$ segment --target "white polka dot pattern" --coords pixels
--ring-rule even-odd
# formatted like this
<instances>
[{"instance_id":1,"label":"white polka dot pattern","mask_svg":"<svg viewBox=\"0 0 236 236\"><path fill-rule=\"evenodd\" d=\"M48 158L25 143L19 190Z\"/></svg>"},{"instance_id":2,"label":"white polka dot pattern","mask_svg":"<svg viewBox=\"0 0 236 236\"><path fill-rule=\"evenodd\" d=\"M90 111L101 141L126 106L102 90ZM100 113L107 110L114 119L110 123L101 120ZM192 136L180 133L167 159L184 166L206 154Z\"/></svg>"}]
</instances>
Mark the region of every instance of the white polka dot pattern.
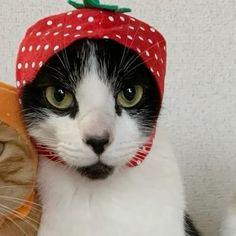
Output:
<instances>
[{"instance_id":1,"label":"white polka dot pattern","mask_svg":"<svg viewBox=\"0 0 236 236\"><path fill-rule=\"evenodd\" d=\"M27 82L33 79L40 68L53 54L71 44L72 42L81 38L98 38L111 39L117 41L122 44L133 49L138 53L149 68L156 80L161 93L162 95L164 88L164 81L166 62L166 45L163 36L155 29L147 24L125 14L116 12L93 9L79 9L69 12L47 17L39 21L34 25L30 29L23 40L22 40L18 54L16 70L17 70L17 83L19 92L24 85L21 81L25 80Z\"/></svg>"},{"instance_id":2,"label":"white polka dot pattern","mask_svg":"<svg viewBox=\"0 0 236 236\"><path fill-rule=\"evenodd\" d=\"M108 19L112 22L114 22L114 17L113 16L109 16Z\"/></svg>"},{"instance_id":3,"label":"white polka dot pattern","mask_svg":"<svg viewBox=\"0 0 236 236\"><path fill-rule=\"evenodd\" d=\"M59 45L57 45L54 47L54 51L56 51L60 48Z\"/></svg>"},{"instance_id":4,"label":"white polka dot pattern","mask_svg":"<svg viewBox=\"0 0 236 236\"><path fill-rule=\"evenodd\" d=\"M79 24L76 28L76 30L81 30L82 28Z\"/></svg>"},{"instance_id":5,"label":"white polka dot pattern","mask_svg":"<svg viewBox=\"0 0 236 236\"><path fill-rule=\"evenodd\" d=\"M40 36L42 33L41 32L37 32L36 35L36 36Z\"/></svg>"},{"instance_id":6,"label":"white polka dot pattern","mask_svg":"<svg viewBox=\"0 0 236 236\"><path fill-rule=\"evenodd\" d=\"M88 19L88 23L89 21L90 23L94 21L94 17L90 16Z\"/></svg>"},{"instance_id":7,"label":"white polka dot pattern","mask_svg":"<svg viewBox=\"0 0 236 236\"><path fill-rule=\"evenodd\" d=\"M49 25L49 26L53 24L53 23L50 19L48 22L47 20L47 25Z\"/></svg>"}]
</instances>

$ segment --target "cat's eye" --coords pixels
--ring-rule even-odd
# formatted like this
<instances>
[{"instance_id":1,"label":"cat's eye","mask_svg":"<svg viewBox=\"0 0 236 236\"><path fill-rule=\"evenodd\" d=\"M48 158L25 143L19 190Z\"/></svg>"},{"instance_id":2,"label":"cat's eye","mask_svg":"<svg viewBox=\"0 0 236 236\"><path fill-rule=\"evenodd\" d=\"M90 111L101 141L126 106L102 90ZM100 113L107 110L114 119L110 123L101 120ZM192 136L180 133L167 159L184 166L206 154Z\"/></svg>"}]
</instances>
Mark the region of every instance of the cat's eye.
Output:
<instances>
[{"instance_id":1,"label":"cat's eye","mask_svg":"<svg viewBox=\"0 0 236 236\"><path fill-rule=\"evenodd\" d=\"M4 143L2 142L0 142L0 155L3 153L4 149Z\"/></svg>"},{"instance_id":2,"label":"cat's eye","mask_svg":"<svg viewBox=\"0 0 236 236\"><path fill-rule=\"evenodd\" d=\"M122 107L127 108L131 108L138 104L141 100L143 96L143 87L139 85L133 85L135 86L130 86L125 88L121 91L119 93L117 97L117 104Z\"/></svg>"},{"instance_id":3,"label":"cat's eye","mask_svg":"<svg viewBox=\"0 0 236 236\"><path fill-rule=\"evenodd\" d=\"M51 86L52 87L47 87L45 91L45 96L48 102L54 107L58 109L59 109L63 110L68 108L72 105L73 101L73 95L64 89L62 88L53 87Z\"/></svg>"}]
</instances>

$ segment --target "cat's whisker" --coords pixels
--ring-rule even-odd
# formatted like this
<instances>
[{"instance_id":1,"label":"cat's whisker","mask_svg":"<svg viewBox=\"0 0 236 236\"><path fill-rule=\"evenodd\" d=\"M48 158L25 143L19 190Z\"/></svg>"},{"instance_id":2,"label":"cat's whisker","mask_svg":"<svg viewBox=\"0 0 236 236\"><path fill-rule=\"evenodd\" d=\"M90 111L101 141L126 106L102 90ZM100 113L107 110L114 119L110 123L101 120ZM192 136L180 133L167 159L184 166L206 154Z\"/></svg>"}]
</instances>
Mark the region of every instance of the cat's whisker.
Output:
<instances>
[{"instance_id":1,"label":"cat's whisker","mask_svg":"<svg viewBox=\"0 0 236 236\"><path fill-rule=\"evenodd\" d=\"M53 138L46 137L48 138L43 137L45 138L41 138L41 141L44 141L46 143L50 142L49 143L51 142L50 146L51 144L52 146L54 142L55 144L55 139ZM56 144L53 145L56 146ZM47 145L48 147L48 144Z\"/></svg>"},{"instance_id":2,"label":"cat's whisker","mask_svg":"<svg viewBox=\"0 0 236 236\"><path fill-rule=\"evenodd\" d=\"M55 52L56 57L57 56L65 70L67 69L64 63L62 58L60 56L58 52ZM43 35L42 38L46 44L49 44L45 37ZM69 72L69 71L68 70L68 72Z\"/></svg>"},{"instance_id":3,"label":"cat's whisker","mask_svg":"<svg viewBox=\"0 0 236 236\"><path fill-rule=\"evenodd\" d=\"M30 217L26 216L23 220L25 222L31 227L35 230L36 233L37 229L36 226L35 226L31 223L33 222L37 225L38 225L41 223L35 220ZM5 214L16 213L18 215L19 215L16 211L12 210L9 208L11 210L8 210L8 207L3 206L5 205L0 204L0 205L5 212ZM4 216L13 223L14 222L17 227L17 225L19 226L15 221L9 217L8 216ZM27 236L26 232L25 232L22 227L21 229L23 230L21 230L24 234L25 235ZM18 228L20 229L19 227Z\"/></svg>"},{"instance_id":4,"label":"cat's whisker","mask_svg":"<svg viewBox=\"0 0 236 236\"><path fill-rule=\"evenodd\" d=\"M12 185L0 186L0 189L7 188L13 188L17 187L22 188L22 185L18 184L19 185ZM31 185L26 184L25 186L25 184L23 185L25 189L25 187L29 188L32 188L34 185L33 184Z\"/></svg>"},{"instance_id":5,"label":"cat's whisker","mask_svg":"<svg viewBox=\"0 0 236 236\"><path fill-rule=\"evenodd\" d=\"M67 144L62 144L62 143L58 145L60 147L58 148L64 149L69 151L73 151L79 153L79 152L82 153L83 152L82 149L75 149L71 147L66 145Z\"/></svg>"},{"instance_id":6,"label":"cat's whisker","mask_svg":"<svg viewBox=\"0 0 236 236\"><path fill-rule=\"evenodd\" d=\"M153 60L154 57L152 57L148 59L144 61L143 61L134 67L127 71L125 71L125 76L127 76L136 69L144 64L145 64L150 61Z\"/></svg>"},{"instance_id":7,"label":"cat's whisker","mask_svg":"<svg viewBox=\"0 0 236 236\"><path fill-rule=\"evenodd\" d=\"M118 67L119 69L118 74L118 76L121 70L122 72L122 67L125 60L126 56L128 53L128 47L124 47L124 48L120 62ZM127 30L125 35L128 35L128 33L130 29L131 28L127 27ZM127 41L129 40L127 36L126 38L125 45L127 45ZM131 20L129 18L128 26L132 25L130 24Z\"/></svg>"},{"instance_id":8,"label":"cat's whisker","mask_svg":"<svg viewBox=\"0 0 236 236\"><path fill-rule=\"evenodd\" d=\"M37 211L35 207L34 209L33 206L31 211L33 212L33 211L37 213L37 214L41 214L43 212L41 211ZM29 219L33 222L34 220L34 223L38 224L40 223L33 219ZM15 212L16 215L19 215L19 213ZM25 218L29 217L27 216L25 217L23 218ZM11 212L12 212L12 211L11 210Z\"/></svg>"},{"instance_id":9,"label":"cat's whisker","mask_svg":"<svg viewBox=\"0 0 236 236\"><path fill-rule=\"evenodd\" d=\"M3 198L16 201L18 202L22 202L29 203L30 204L41 208L41 204L33 203L35 202L31 201L19 198L13 197L2 195L0 195L0 198Z\"/></svg>"},{"instance_id":10,"label":"cat's whisker","mask_svg":"<svg viewBox=\"0 0 236 236\"><path fill-rule=\"evenodd\" d=\"M71 69L69 62L67 53L67 49L65 48L62 52L63 59L65 63L65 65L68 71L72 70Z\"/></svg>"},{"instance_id":11,"label":"cat's whisker","mask_svg":"<svg viewBox=\"0 0 236 236\"><path fill-rule=\"evenodd\" d=\"M61 160L54 160L53 162L57 164L61 164L60 165L62 164ZM51 163L52 162L48 159L46 159L47 161L47 163ZM43 158L44 158L44 157L43 156Z\"/></svg>"},{"instance_id":12,"label":"cat's whisker","mask_svg":"<svg viewBox=\"0 0 236 236\"><path fill-rule=\"evenodd\" d=\"M51 141L55 142L55 138L53 137L41 137L41 139L47 141Z\"/></svg>"},{"instance_id":13,"label":"cat's whisker","mask_svg":"<svg viewBox=\"0 0 236 236\"><path fill-rule=\"evenodd\" d=\"M38 144L37 149L41 151L42 151L46 149L51 149L56 150L58 146L57 144L50 144L48 141L47 146L46 145L42 146L39 146Z\"/></svg>"},{"instance_id":14,"label":"cat's whisker","mask_svg":"<svg viewBox=\"0 0 236 236\"><path fill-rule=\"evenodd\" d=\"M126 145L128 146L119 147L117 150L123 151L124 150L133 149L137 149L138 147L138 145Z\"/></svg>"},{"instance_id":15,"label":"cat's whisker","mask_svg":"<svg viewBox=\"0 0 236 236\"><path fill-rule=\"evenodd\" d=\"M61 165L61 161L59 160L54 160L54 163L59 164ZM47 163L51 163L52 162L48 159L45 159ZM43 156L42 158L44 158Z\"/></svg>"},{"instance_id":16,"label":"cat's whisker","mask_svg":"<svg viewBox=\"0 0 236 236\"><path fill-rule=\"evenodd\" d=\"M36 232L37 231L37 227L36 229L31 222L31 221L37 224L38 226L40 222L39 222L32 218L28 216L25 216L24 219L25 222L29 224L29 225L33 227L33 230L34 228ZM4 204L0 204L0 207L1 205L2 209L5 209L7 214L11 213L9 214L13 213L20 217L22 216L20 213L15 210L12 209L8 207L3 205Z\"/></svg>"},{"instance_id":17,"label":"cat's whisker","mask_svg":"<svg viewBox=\"0 0 236 236\"><path fill-rule=\"evenodd\" d=\"M67 49L65 48L62 52L63 59L66 67L66 70L71 73L68 74L69 78L70 76L70 81L72 81L74 86L76 85L76 80L77 82L76 76L74 72L71 68L68 57L67 53Z\"/></svg>"},{"instance_id":18,"label":"cat's whisker","mask_svg":"<svg viewBox=\"0 0 236 236\"><path fill-rule=\"evenodd\" d=\"M0 214L4 216L5 217L6 217L6 219L13 223L24 235L25 236L27 236L26 232L23 230L23 228L18 225L14 220L7 216L5 216L6 215L0 212ZM10 213L8 212L7 212L5 213Z\"/></svg>"},{"instance_id":19,"label":"cat's whisker","mask_svg":"<svg viewBox=\"0 0 236 236\"><path fill-rule=\"evenodd\" d=\"M58 74L64 78L65 78L65 76L62 72L55 68L50 66L51 65L46 64L45 66L53 70L58 73Z\"/></svg>"},{"instance_id":20,"label":"cat's whisker","mask_svg":"<svg viewBox=\"0 0 236 236\"><path fill-rule=\"evenodd\" d=\"M128 66L131 61L131 65L133 63L133 59L134 57L134 61L140 56L133 56L131 57L130 58L126 63L123 67L122 65L122 70L125 71L127 66ZM132 39L130 46L129 44L129 48L132 48L132 46L135 41L136 35L137 37L139 30L140 32L140 27L137 27L137 29L133 37L133 41Z\"/></svg>"},{"instance_id":21,"label":"cat's whisker","mask_svg":"<svg viewBox=\"0 0 236 236\"><path fill-rule=\"evenodd\" d=\"M55 138L53 137L40 137L42 141L46 141L47 142L48 141L55 142Z\"/></svg>"},{"instance_id":22,"label":"cat's whisker","mask_svg":"<svg viewBox=\"0 0 236 236\"><path fill-rule=\"evenodd\" d=\"M117 150L124 151L122 150L136 149L134 150L140 149L138 148L142 145L140 144L136 145L138 144L132 144L134 145L131 144L129 145L124 145L120 147L117 148Z\"/></svg>"},{"instance_id":23,"label":"cat's whisker","mask_svg":"<svg viewBox=\"0 0 236 236\"><path fill-rule=\"evenodd\" d=\"M136 141L138 142L125 143L127 142L121 143L119 143L119 148L120 148L132 145L139 146L144 144L144 142L147 143L151 143L151 141Z\"/></svg>"},{"instance_id":24,"label":"cat's whisker","mask_svg":"<svg viewBox=\"0 0 236 236\"><path fill-rule=\"evenodd\" d=\"M49 147L56 148L57 146L58 145L54 143L50 143L49 139L48 141L41 139L40 140L40 144L38 143L36 143L38 149L43 150L44 150Z\"/></svg>"},{"instance_id":25,"label":"cat's whisker","mask_svg":"<svg viewBox=\"0 0 236 236\"><path fill-rule=\"evenodd\" d=\"M129 64L127 63L129 66L125 68L124 69L125 73L127 70L128 68L129 70L129 68L135 61L136 60L143 54L147 51L156 46L158 45L156 44L154 44L150 46L144 50L139 53L139 55L135 56L131 62L129 60ZM152 59L154 58L153 56Z\"/></svg>"},{"instance_id":26,"label":"cat's whisker","mask_svg":"<svg viewBox=\"0 0 236 236\"><path fill-rule=\"evenodd\" d=\"M122 142L119 142L119 145L128 144L129 145L130 143L135 144L142 144L143 143L145 139L144 138L141 140L139 140L135 141L137 140L133 140L129 143L127 143L126 141Z\"/></svg>"}]
</instances>

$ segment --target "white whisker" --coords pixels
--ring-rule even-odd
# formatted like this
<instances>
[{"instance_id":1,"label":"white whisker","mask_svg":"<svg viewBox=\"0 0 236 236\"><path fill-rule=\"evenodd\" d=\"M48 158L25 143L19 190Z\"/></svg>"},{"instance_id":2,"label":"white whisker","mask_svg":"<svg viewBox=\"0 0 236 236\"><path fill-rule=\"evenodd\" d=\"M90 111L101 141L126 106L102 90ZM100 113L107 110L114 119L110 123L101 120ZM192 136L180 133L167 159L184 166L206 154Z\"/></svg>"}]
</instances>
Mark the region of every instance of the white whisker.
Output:
<instances>
[{"instance_id":1,"label":"white whisker","mask_svg":"<svg viewBox=\"0 0 236 236\"><path fill-rule=\"evenodd\" d=\"M13 213L18 217L22 217L23 215L15 210L12 209L8 207L3 205L4 204L0 204L0 206L8 211L8 213ZM35 222L33 223L39 224L39 222L28 216L25 216L24 219L25 223L26 222L36 230L37 230L31 223L30 225L30 221Z\"/></svg>"},{"instance_id":2,"label":"white whisker","mask_svg":"<svg viewBox=\"0 0 236 236\"><path fill-rule=\"evenodd\" d=\"M28 203L36 206L41 207L41 205L36 203L34 203L34 202L19 198L13 197L2 195L0 195L0 198L3 198L11 200L15 200L15 201Z\"/></svg>"},{"instance_id":3,"label":"white whisker","mask_svg":"<svg viewBox=\"0 0 236 236\"><path fill-rule=\"evenodd\" d=\"M4 216L5 217L6 217L6 219L13 223L24 235L25 236L27 236L26 232L24 231L22 227L21 227L13 220L9 217L7 216L5 216L6 215L0 212L0 214ZM8 211L5 213L10 213Z\"/></svg>"}]
</instances>

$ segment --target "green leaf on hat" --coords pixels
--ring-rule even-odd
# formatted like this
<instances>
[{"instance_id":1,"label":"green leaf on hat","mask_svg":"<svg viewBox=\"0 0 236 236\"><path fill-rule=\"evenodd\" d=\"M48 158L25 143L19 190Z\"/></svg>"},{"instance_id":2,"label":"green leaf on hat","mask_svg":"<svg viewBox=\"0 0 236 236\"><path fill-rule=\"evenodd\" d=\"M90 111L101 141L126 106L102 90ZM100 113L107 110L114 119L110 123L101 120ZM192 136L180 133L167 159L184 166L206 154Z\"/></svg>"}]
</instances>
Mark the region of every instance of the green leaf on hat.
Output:
<instances>
[{"instance_id":1,"label":"green leaf on hat","mask_svg":"<svg viewBox=\"0 0 236 236\"><path fill-rule=\"evenodd\" d=\"M100 4L100 1L98 0L83 0L83 3L77 3L76 1L72 0L68 0L68 3L74 7L77 8L81 8L88 7L102 9L114 11L123 12L131 12L131 9L129 8L118 8L120 7L116 5L112 5Z\"/></svg>"}]
</instances>

